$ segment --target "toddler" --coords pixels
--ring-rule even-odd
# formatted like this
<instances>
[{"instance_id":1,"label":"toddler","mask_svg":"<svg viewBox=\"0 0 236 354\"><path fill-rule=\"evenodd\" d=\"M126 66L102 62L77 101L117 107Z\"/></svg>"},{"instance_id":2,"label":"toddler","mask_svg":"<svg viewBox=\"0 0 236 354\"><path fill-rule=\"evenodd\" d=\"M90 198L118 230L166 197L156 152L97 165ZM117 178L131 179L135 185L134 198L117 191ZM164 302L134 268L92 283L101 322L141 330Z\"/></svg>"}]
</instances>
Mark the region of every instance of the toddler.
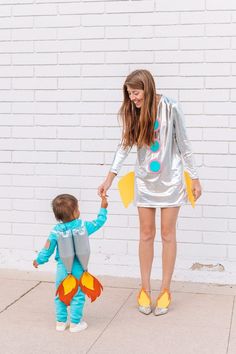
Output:
<instances>
[{"instance_id":1,"label":"toddler","mask_svg":"<svg viewBox=\"0 0 236 354\"><path fill-rule=\"evenodd\" d=\"M107 219L107 207L108 205L106 197L102 197L101 206L96 220L90 221L82 221L80 218L80 213L77 199L73 196L69 194L61 194L54 198L52 202L52 207L56 220L60 222L53 228L43 249L39 253L37 257L33 262L33 265L36 269L40 265L47 262L56 249L56 253L55 260L57 261L56 282L56 289L60 284L68 275L67 271L60 257L58 245L58 234L70 230L72 232L77 230L81 233L84 233L88 236L95 232L103 226ZM79 287L77 292L73 297L70 303L70 332L78 332L87 328L87 323L82 320L83 316L83 311L85 300L85 295ZM56 324L56 331L64 331L67 327L67 306L60 300L57 294L55 298ZM78 279L80 278L84 271L77 257L74 257L72 268L72 275Z\"/></svg>"}]
</instances>

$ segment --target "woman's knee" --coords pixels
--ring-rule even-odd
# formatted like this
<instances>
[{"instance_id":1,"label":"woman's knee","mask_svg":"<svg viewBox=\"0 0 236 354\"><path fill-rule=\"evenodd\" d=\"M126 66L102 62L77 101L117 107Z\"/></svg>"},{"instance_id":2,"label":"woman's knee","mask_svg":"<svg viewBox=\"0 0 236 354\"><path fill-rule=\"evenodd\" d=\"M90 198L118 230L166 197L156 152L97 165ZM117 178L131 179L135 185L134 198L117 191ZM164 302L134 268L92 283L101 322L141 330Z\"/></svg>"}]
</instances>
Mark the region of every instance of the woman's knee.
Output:
<instances>
[{"instance_id":1,"label":"woman's knee","mask_svg":"<svg viewBox=\"0 0 236 354\"><path fill-rule=\"evenodd\" d=\"M154 230L156 229L150 226L145 226L141 228L140 233L140 238L141 240L146 242L150 242L154 241L155 237L156 230Z\"/></svg>"},{"instance_id":2,"label":"woman's knee","mask_svg":"<svg viewBox=\"0 0 236 354\"><path fill-rule=\"evenodd\" d=\"M172 228L165 228L165 227L161 229L161 234L162 240L163 242L168 243L175 242L176 240L176 230Z\"/></svg>"}]
</instances>

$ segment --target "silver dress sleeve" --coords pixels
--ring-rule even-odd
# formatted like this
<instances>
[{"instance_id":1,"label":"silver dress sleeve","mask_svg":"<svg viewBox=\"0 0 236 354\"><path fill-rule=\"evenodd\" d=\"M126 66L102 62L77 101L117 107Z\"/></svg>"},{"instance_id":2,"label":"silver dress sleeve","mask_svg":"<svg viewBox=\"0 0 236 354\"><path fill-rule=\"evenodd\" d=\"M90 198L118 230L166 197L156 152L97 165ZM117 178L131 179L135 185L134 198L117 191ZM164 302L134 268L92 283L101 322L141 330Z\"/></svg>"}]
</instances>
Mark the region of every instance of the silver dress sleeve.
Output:
<instances>
[{"instance_id":1,"label":"silver dress sleeve","mask_svg":"<svg viewBox=\"0 0 236 354\"><path fill-rule=\"evenodd\" d=\"M181 108L179 104L175 103L173 106L173 117L175 136L177 145L184 163L184 168L189 174L192 180L193 179L198 179L198 174L196 169L190 141L188 140L185 124L185 120L184 115Z\"/></svg>"},{"instance_id":2,"label":"silver dress sleeve","mask_svg":"<svg viewBox=\"0 0 236 354\"><path fill-rule=\"evenodd\" d=\"M116 174L118 174L123 164L123 163L128 155L131 149L132 148L126 148L126 149L122 146L121 142L120 142L117 147L117 149L115 153L114 157L110 170L110 172L112 172Z\"/></svg>"}]
</instances>

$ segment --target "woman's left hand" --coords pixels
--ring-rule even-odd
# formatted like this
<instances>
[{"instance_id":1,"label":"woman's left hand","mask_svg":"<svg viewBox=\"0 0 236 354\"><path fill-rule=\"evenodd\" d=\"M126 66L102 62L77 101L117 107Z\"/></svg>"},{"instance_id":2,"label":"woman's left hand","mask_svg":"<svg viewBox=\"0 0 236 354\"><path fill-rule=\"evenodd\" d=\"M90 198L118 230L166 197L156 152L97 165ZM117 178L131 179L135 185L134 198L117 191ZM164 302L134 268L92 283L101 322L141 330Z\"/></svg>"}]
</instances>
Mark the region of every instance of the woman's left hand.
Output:
<instances>
[{"instance_id":1,"label":"woman's left hand","mask_svg":"<svg viewBox=\"0 0 236 354\"><path fill-rule=\"evenodd\" d=\"M200 183L199 179L193 179L192 182L192 191L195 201L201 196L202 192L201 184Z\"/></svg>"}]
</instances>

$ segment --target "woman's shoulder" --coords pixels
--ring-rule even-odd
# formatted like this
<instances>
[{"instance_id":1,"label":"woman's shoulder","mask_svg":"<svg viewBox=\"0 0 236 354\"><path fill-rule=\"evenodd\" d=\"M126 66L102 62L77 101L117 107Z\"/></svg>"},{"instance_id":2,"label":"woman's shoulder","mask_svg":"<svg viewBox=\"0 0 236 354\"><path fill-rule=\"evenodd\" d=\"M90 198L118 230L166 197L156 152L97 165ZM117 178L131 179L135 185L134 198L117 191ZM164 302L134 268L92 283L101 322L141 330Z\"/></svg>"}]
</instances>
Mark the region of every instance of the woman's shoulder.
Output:
<instances>
[{"instance_id":1,"label":"woman's shoulder","mask_svg":"<svg viewBox=\"0 0 236 354\"><path fill-rule=\"evenodd\" d=\"M171 97L164 95L163 94L161 98L164 103L169 105L174 106L178 105L178 101L175 99Z\"/></svg>"},{"instance_id":2,"label":"woman's shoulder","mask_svg":"<svg viewBox=\"0 0 236 354\"><path fill-rule=\"evenodd\" d=\"M165 95L162 95L162 101L161 99L162 105L161 103L160 109L165 111L169 113L168 114L169 116L178 115L176 116L182 115L182 109L180 104L177 100Z\"/></svg>"}]
</instances>

